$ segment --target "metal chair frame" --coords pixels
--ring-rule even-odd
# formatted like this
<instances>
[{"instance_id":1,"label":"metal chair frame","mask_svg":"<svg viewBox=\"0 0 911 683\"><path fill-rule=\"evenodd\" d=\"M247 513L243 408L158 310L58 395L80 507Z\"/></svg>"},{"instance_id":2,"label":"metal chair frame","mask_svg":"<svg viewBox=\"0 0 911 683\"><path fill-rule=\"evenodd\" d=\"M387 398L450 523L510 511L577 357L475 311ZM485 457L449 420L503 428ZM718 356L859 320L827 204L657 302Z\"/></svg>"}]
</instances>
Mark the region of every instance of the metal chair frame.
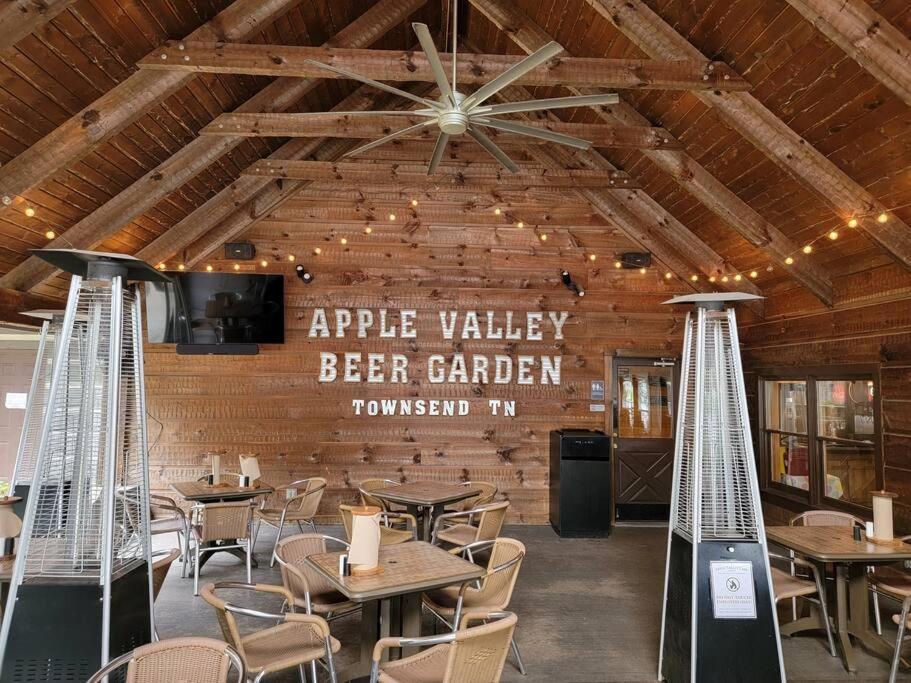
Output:
<instances>
[{"instance_id":1,"label":"metal chair frame","mask_svg":"<svg viewBox=\"0 0 911 683\"><path fill-rule=\"evenodd\" d=\"M107 679L108 675L133 660L136 650L140 649L139 647L112 660L89 678L86 683L101 683ZM225 643L225 653L231 661L232 665L238 674L236 683L244 683L246 680L246 669L243 661L237 651L229 645Z\"/></svg>"},{"instance_id":2,"label":"metal chair frame","mask_svg":"<svg viewBox=\"0 0 911 683\"><path fill-rule=\"evenodd\" d=\"M376 498L372 495L372 490L366 490L361 486L359 486L358 491L364 505L372 505L380 508L386 512L391 512L391 510L388 503L382 499ZM386 478L381 479L376 479L392 486L400 486L401 482Z\"/></svg>"},{"instance_id":3,"label":"metal chair frame","mask_svg":"<svg viewBox=\"0 0 911 683\"><path fill-rule=\"evenodd\" d=\"M252 585L253 524L251 516L247 526L247 539L234 539L246 541L232 545L222 544L205 548L201 548L202 538L198 536L195 528L193 528L194 542L194 565L193 569L194 589L194 596L198 596L198 588L200 568L199 563L201 554L232 549L240 549L245 551L246 557L246 569L247 583ZM199 513L205 509L206 505L202 503L196 503L192 509L194 517L198 517Z\"/></svg>"},{"instance_id":4,"label":"metal chair frame","mask_svg":"<svg viewBox=\"0 0 911 683\"><path fill-rule=\"evenodd\" d=\"M770 559L777 559L788 563L791 571L791 576L796 576L795 571L795 566L800 566L811 571L819 598L818 600L814 601L808 596L804 599L810 600L819 604L823 621L825 625L825 629L830 652L833 657L837 657L837 653L828 615L825 588L818 567L812 563L808 561L798 557L787 556L771 552L768 553ZM794 597L791 602L795 604L798 598Z\"/></svg>"},{"instance_id":5,"label":"metal chair frame","mask_svg":"<svg viewBox=\"0 0 911 683\"><path fill-rule=\"evenodd\" d=\"M431 542L434 546L438 544L438 534L449 520L465 518L468 524L473 526L474 517L486 513L491 506L499 506L505 504L508 506L508 501L495 501L472 509L464 511L445 513L437 516L434 520L434 524L431 538ZM476 542L485 542L492 539L482 539ZM474 543L461 547L469 547L474 545ZM473 561L473 557L469 556L469 559Z\"/></svg>"},{"instance_id":6,"label":"metal chair frame","mask_svg":"<svg viewBox=\"0 0 911 683\"><path fill-rule=\"evenodd\" d=\"M275 613L238 606L225 601L225 610L234 614L278 622L273 625L287 621L287 614L296 614L293 603L286 594L285 599L290 608L288 612ZM331 683L337 683L337 676L331 646L331 636L327 636L324 641L326 664L320 663L328 673ZM213 590L224 589L234 589L258 591L262 592L264 587L250 583L234 582L220 582L212 584ZM306 683L306 676L302 664L299 664L299 673L302 683ZM253 679L253 683L259 683L265 676L267 672L263 671ZM314 683L317 679L315 668L317 660L313 660L311 664ZM282 586L269 586L277 590L269 592L287 593ZM317 615L307 614L321 620Z\"/></svg>"},{"instance_id":7,"label":"metal chair frame","mask_svg":"<svg viewBox=\"0 0 911 683\"><path fill-rule=\"evenodd\" d=\"M387 646L393 648L418 647L451 643L455 641L459 629L454 627L451 632L443 634L418 637L405 637L389 639L397 642ZM371 668L370 683L378 683L380 662L377 658L375 647ZM512 616L512 612L498 611L485 613L483 618L485 624L490 620L498 620ZM482 616L467 614L466 619L466 629L469 618L482 619Z\"/></svg>"},{"instance_id":8,"label":"metal chair frame","mask_svg":"<svg viewBox=\"0 0 911 683\"><path fill-rule=\"evenodd\" d=\"M434 616L453 632L457 630L462 613L462 608L466 591L473 585L479 589L482 582L492 575L505 570L521 562L524 558L526 553L522 551L518 556L487 571L482 577L463 582L460 587L452 623L423 602L422 605ZM489 549L495 545L496 539L479 541L450 550L450 554L463 554L472 562L473 551ZM518 646L513 638L510 643L511 648L517 660L517 667L522 675L526 675L526 670Z\"/></svg>"},{"instance_id":9,"label":"metal chair frame","mask_svg":"<svg viewBox=\"0 0 911 683\"><path fill-rule=\"evenodd\" d=\"M181 578L186 578L186 575L189 559L190 524L185 513L176 503L172 498L155 494L150 494L150 507L168 511L174 513L174 518L179 521L183 530L177 532L179 546L181 550ZM156 533L152 532L153 535L162 535Z\"/></svg>"},{"instance_id":10,"label":"metal chair frame","mask_svg":"<svg viewBox=\"0 0 911 683\"><path fill-rule=\"evenodd\" d=\"M270 559L270 567L274 567L276 556L276 550L282 534L289 508L296 501L302 508L304 499L309 496L323 491L328 486L324 483L313 489L304 492L286 500L283 506L279 522L277 526L271 521L262 517L257 517L252 541L255 546L261 524L264 522L270 526L276 527L277 531ZM313 478L300 479L279 488L278 490L287 490L300 488L300 485L306 484ZM319 533L313 520L306 520L315 534ZM302 520L296 520L300 533L304 533L302 524ZM261 511L265 509L266 500L262 500L258 508Z\"/></svg>"}]
</instances>

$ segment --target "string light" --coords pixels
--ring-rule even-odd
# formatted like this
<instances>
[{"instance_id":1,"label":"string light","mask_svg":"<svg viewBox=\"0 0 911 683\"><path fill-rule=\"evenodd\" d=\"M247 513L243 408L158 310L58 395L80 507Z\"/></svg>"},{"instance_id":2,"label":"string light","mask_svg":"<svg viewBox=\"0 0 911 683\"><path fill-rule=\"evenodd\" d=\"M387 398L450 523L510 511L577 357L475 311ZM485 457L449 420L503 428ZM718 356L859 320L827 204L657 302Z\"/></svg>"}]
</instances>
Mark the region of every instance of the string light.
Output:
<instances>
[{"instance_id":1,"label":"string light","mask_svg":"<svg viewBox=\"0 0 911 683\"><path fill-rule=\"evenodd\" d=\"M619 261L615 261L614 263L614 267L617 269L619 269L622 267L622 263Z\"/></svg>"},{"instance_id":2,"label":"string light","mask_svg":"<svg viewBox=\"0 0 911 683\"><path fill-rule=\"evenodd\" d=\"M45 237L49 240L53 240L56 236L56 233L52 230L47 230L45 233Z\"/></svg>"},{"instance_id":3,"label":"string light","mask_svg":"<svg viewBox=\"0 0 911 683\"><path fill-rule=\"evenodd\" d=\"M831 240L837 240L839 236L839 233L835 230L833 230L828 233L827 237Z\"/></svg>"},{"instance_id":4,"label":"string light","mask_svg":"<svg viewBox=\"0 0 911 683\"><path fill-rule=\"evenodd\" d=\"M593 262L597 259L597 255L595 254L590 254L588 258L589 258L589 260Z\"/></svg>"},{"instance_id":5,"label":"string light","mask_svg":"<svg viewBox=\"0 0 911 683\"><path fill-rule=\"evenodd\" d=\"M643 275L646 274L647 270L644 266L639 269L639 273Z\"/></svg>"},{"instance_id":6,"label":"string light","mask_svg":"<svg viewBox=\"0 0 911 683\"><path fill-rule=\"evenodd\" d=\"M288 254L287 256L287 260L290 262L294 262L296 258L294 254Z\"/></svg>"},{"instance_id":7,"label":"string light","mask_svg":"<svg viewBox=\"0 0 911 683\"><path fill-rule=\"evenodd\" d=\"M213 269L212 265L206 265L206 271L208 272L212 272L213 270Z\"/></svg>"},{"instance_id":8,"label":"string light","mask_svg":"<svg viewBox=\"0 0 911 683\"><path fill-rule=\"evenodd\" d=\"M24 210L24 214L28 217L30 218L35 216L36 214L36 210L31 206L27 206Z\"/></svg>"},{"instance_id":9,"label":"string light","mask_svg":"<svg viewBox=\"0 0 911 683\"><path fill-rule=\"evenodd\" d=\"M785 260L785 264L790 265L792 265L794 262L794 258L790 256L787 256Z\"/></svg>"},{"instance_id":10,"label":"string light","mask_svg":"<svg viewBox=\"0 0 911 683\"><path fill-rule=\"evenodd\" d=\"M260 263L261 267L265 268L266 267L268 266L268 262L265 260L261 260Z\"/></svg>"},{"instance_id":11,"label":"string light","mask_svg":"<svg viewBox=\"0 0 911 683\"><path fill-rule=\"evenodd\" d=\"M888 216L884 211L877 216L877 222L881 223L886 223L888 220Z\"/></svg>"},{"instance_id":12,"label":"string light","mask_svg":"<svg viewBox=\"0 0 911 683\"><path fill-rule=\"evenodd\" d=\"M316 247L312 250L315 255L319 255L323 252L322 251L320 247Z\"/></svg>"},{"instance_id":13,"label":"string light","mask_svg":"<svg viewBox=\"0 0 911 683\"><path fill-rule=\"evenodd\" d=\"M388 220L390 221L394 221L396 220L396 216L394 213L390 213L388 216Z\"/></svg>"},{"instance_id":14,"label":"string light","mask_svg":"<svg viewBox=\"0 0 911 683\"><path fill-rule=\"evenodd\" d=\"M729 277L726 275L724 275L721 279L723 283L727 283L729 281Z\"/></svg>"},{"instance_id":15,"label":"string light","mask_svg":"<svg viewBox=\"0 0 911 683\"><path fill-rule=\"evenodd\" d=\"M412 199L410 203L412 207L416 207L418 206L418 202L416 199Z\"/></svg>"},{"instance_id":16,"label":"string light","mask_svg":"<svg viewBox=\"0 0 911 683\"><path fill-rule=\"evenodd\" d=\"M340 243L343 245L347 245L348 241L347 238L343 237L340 239Z\"/></svg>"},{"instance_id":17,"label":"string light","mask_svg":"<svg viewBox=\"0 0 911 683\"><path fill-rule=\"evenodd\" d=\"M516 223L516 227L522 229L520 228L524 228L524 222L520 220Z\"/></svg>"},{"instance_id":18,"label":"string light","mask_svg":"<svg viewBox=\"0 0 911 683\"><path fill-rule=\"evenodd\" d=\"M178 270L180 271L184 271L185 269L185 265L182 263L178 265Z\"/></svg>"},{"instance_id":19,"label":"string light","mask_svg":"<svg viewBox=\"0 0 911 683\"><path fill-rule=\"evenodd\" d=\"M369 235L370 234L372 233L372 228L369 226L368 226L364 228L364 233Z\"/></svg>"},{"instance_id":20,"label":"string light","mask_svg":"<svg viewBox=\"0 0 911 683\"><path fill-rule=\"evenodd\" d=\"M849 228L856 228L858 225L858 221L857 219L852 217L848 222L847 224Z\"/></svg>"},{"instance_id":21,"label":"string light","mask_svg":"<svg viewBox=\"0 0 911 683\"><path fill-rule=\"evenodd\" d=\"M734 280L738 282L742 280L742 275L738 273L734 276Z\"/></svg>"},{"instance_id":22,"label":"string light","mask_svg":"<svg viewBox=\"0 0 911 683\"><path fill-rule=\"evenodd\" d=\"M808 244L802 248L802 252L805 254L810 254L813 250L813 249L812 245Z\"/></svg>"},{"instance_id":23,"label":"string light","mask_svg":"<svg viewBox=\"0 0 911 683\"><path fill-rule=\"evenodd\" d=\"M494 215L498 216L502 213L500 208L498 207L494 209Z\"/></svg>"},{"instance_id":24,"label":"string light","mask_svg":"<svg viewBox=\"0 0 911 683\"><path fill-rule=\"evenodd\" d=\"M163 270L162 271L166 269L166 264L164 263L159 263L157 267L159 270Z\"/></svg>"},{"instance_id":25,"label":"string light","mask_svg":"<svg viewBox=\"0 0 911 683\"><path fill-rule=\"evenodd\" d=\"M708 279L710 283L712 283L716 282L716 277L714 276L710 276Z\"/></svg>"},{"instance_id":26,"label":"string light","mask_svg":"<svg viewBox=\"0 0 911 683\"><path fill-rule=\"evenodd\" d=\"M539 237L540 241L547 241L548 237L547 234L542 233Z\"/></svg>"},{"instance_id":27,"label":"string light","mask_svg":"<svg viewBox=\"0 0 911 683\"><path fill-rule=\"evenodd\" d=\"M758 277L758 273L756 270L752 270L749 275L750 275L750 277L754 279Z\"/></svg>"},{"instance_id":28,"label":"string light","mask_svg":"<svg viewBox=\"0 0 911 683\"><path fill-rule=\"evenodd\" d=\"M696 274L694 274L690 276L690 280L693 282L695 282L699 280L699 276Z\"/></svg>"},{"instance_id":29,"label":"string light","mask_svg":"<svg viewBox=\"0 0 911 683\"><path fill-rule=\"evenodd\" d=\"M236 264L233 264L233 268L235 271L239 271L240 270L240 266L238 263L234 263Z\"/></svg>"},{"instance_id":30,"label":"string light","mask_svg":"<svg viewBox=\"0 0 911 683\"><path fill-rule=\"evenodd\" d=\"M669 280L673 277L671 272L666 272L664 275L665 279Z\"/></svg>"}]
</instances>

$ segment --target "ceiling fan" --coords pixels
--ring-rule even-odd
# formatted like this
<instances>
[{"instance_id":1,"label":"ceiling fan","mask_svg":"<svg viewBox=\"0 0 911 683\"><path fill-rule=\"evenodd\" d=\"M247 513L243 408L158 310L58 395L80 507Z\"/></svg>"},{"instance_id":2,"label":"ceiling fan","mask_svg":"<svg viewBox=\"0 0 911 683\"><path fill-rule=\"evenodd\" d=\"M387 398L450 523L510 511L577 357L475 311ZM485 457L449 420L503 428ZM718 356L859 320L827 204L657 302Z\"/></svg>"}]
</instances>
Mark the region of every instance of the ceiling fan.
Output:
<instances>
[{"instance_id":1,"label":"ceiling fan","mask_svg":"<svg viewBox=\"0 0 911 683\"><path fill-rule=\"evenodd\" d=\"M489 105L485 103L495 94L561 52L564 48L554 41L549 43L471 94L466 95L456 90L457 0L453 0L452 79L450 83L428 27L422 23L413 23L412 26L425 53L441 93L440 100L431 100L339 68L313 60L307 60L316 66L421 104L421 109L402 111L359 111L339 113L339 116L388 115L403 115L425 117L426 121L407 127L349 151L343 156L353 156L374 148L413 132L436 126L440 130L428 167L428 175L432 175L439 165L450 137L467 133L503 166L514 174L519 170L517 164L480 129L489 128L540 139L581 149L589 149L591 142L572 136L521 124L515 121L495 118L504 114L591 105L615 104L620 100L615 93L534 100Z\"/></svg>"}]
</instances>

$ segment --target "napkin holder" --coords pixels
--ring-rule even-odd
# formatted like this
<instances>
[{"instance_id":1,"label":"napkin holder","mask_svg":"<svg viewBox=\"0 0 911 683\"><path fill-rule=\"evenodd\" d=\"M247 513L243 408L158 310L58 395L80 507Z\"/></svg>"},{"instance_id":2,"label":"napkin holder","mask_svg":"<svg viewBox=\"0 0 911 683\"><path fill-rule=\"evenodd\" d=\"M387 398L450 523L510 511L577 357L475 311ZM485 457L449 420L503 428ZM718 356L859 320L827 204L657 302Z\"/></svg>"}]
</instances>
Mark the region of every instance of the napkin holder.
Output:
<instances>
[{"instance_id":1,"label":"napkin holder","mask_svg":"<svg viewBox=\"0 0 911 683\"><path fill-rule=\"evenodd\" d=\"M16 553L16 540L20 534L22 526L22 521L16 513L14 506L18 503L22 501L23 498L12 496L0 497L0 560L10 560L14 558Z\"/></svg>"},{"instance_id":2,"label":"napkin holder","mask_svg":"<svg viewBox=\"0 0 911 683\"><path fill-rule=\"evenodd\" d=\"M351 541L348 553L348 559L352 576L367 576L379 574L384 570L379 564L379 553L381 533L380 526L380 508L373 506L363 506L351 508L352 520Z\"/></svg>"},{"instance_id":3,"label":"napkin holder","mask_svg":"<svg viewBox=\"0 0 911 683\"><path fill-rule=\"evenodd\" d=\"M890 545L895 543L893 520L893 500L898 494L881 490L871 492L872 500L874 532L872 536L868 535L866 540L876 543Z\"/></svg>"}]
</instances>

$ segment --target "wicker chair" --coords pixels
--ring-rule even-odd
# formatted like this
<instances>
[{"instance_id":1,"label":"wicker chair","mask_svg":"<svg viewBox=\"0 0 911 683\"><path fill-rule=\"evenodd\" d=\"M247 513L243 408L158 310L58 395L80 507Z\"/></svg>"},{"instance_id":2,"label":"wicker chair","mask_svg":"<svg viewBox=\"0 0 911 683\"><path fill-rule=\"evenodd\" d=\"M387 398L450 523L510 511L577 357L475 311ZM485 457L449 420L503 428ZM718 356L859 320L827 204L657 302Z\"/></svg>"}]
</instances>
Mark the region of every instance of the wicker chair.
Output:
<instances>
[{"instance_id":1,"label":"wicker chair","mask_svg":"<svg viewBox=\"0 0 911 683\"><path fill-rule=\"evenodd\" d=\"M322 618L316 615L291 612L273 613L237 606L221 599L216 593L221 590L235 590L239 589L281 595L290 606L293 602L293 597L284 587L261 584L226 582L203 586L202 596L215 610L225 640L236 649L243 661L249 676L255 676L254 683L258 683L268 674L298 666L301 682L306 683L305 665L313 663L324 657L330 680L336 683L336 674L332 655L340 650L340 643L330 635L328 623ZM271 623L269 627L242 635L239 629L235 615L239 615L267 620Z\"/></svg>"},{"instance_id":2,"label":"wicker chair","mask_svg":"<svg viewBox=\"0 0 911 683\"><path fill-rule=\"evenodd\" d=\"M381 545L393 545L417 539L417 522L414 516L406 513L380 512L383 523L380 528L381 532ZM353 521L352 518L352 509L356 506L344 505L339 506L346 537L350 543ZM393 524L404 523L405 529L394 528Z\"/></svg>"},{"instance_id":3,"label":"wicker chair","mask_svg":"<svg viewBox=\"0 0 911 683\"><path fill-rule=\"evenodd\" d=\"M480 494L471 497L457 503L447 509L447 512L462 512L494 502L498 489L496 485L492 483L483 481L467 481L460 484L462 486L473 489L480 490Z\"/></svg>"},{"instance_id":4,"label":"wicker chair","mask_svg":"<svg viewBox=\"0 0 911 683\"><path fill-rule=\"evenodd\" d=\"M466 546L479 541L487 541L498 537L502 528L509 505L509 501L501 501L477 507L461 512L447 513L440 515L435 519L432 537L432 544L443 542L457 546Z\"/></svg>"},{"instance_id":5,"label":"wicker chair","mask_svg":"<svg viewBox=\"0 0 911 683\"><path fill-rule=\"evenodd\" d=\"M865 528L865 521L861 518L845 512L826 510L810 510L796 515L789 520L789 525L794 526L844 526ZM873 603L875 627L878 635L882 635L881 614L877 592L873 591ZM792 612L796 619L796 600L792 600ZM866 570L871 574L875 574L875 568L870 565ZM792 573L796 570L792 565ZM791 555L795 556L792 550Z\"/></svg>"},{"instance_id":6,"label":"wicker chair","mask_svg":"<svg viewBox=\"0 0 911 683\"><path fill-rule=\"evenodd\" d=\"M87 683L102 683L108 675L127 663L128 667L124 679L124 683L173 683L177 681L191 681L195 683L227 683L232 667L237 673L236 683L243 683L246 679L246 671L242 660L236 651L227 643L209 638L184 637L165 640L143 646L114 659L88 679Z\"/></svg>"},{"instance_id":7,"label":"wicker chair","mask_svg":"<svg viewBox=\"0 0 911 683\"><path fill-rule=\"evenodd\" d=\"M158 535L172 533L177 534L178 544L181 549L181 560L182 564L181 575L185 579L189 558L190 525L187 517L183 510L177 505L174 499L164 496L152 494L150 498L150 507L153 513L157 512L162 516L150 519L150 530L152 535Z\"/></svg>"},{"instance_id":8,"label":"wicker chair","mask_svg":"<svg viewBox=\"0 0 911 683\"><path fill-rule=\"evenodd\" d=\"M181 551L176 548L169 551L158 551L153 553L152 576L153 600L157 598L172 563L181 556Z\"/></svg>"},{"instance_id":9,"label":"wicker chair","mask_svg":"<svg viewBox=\"0 0 911 683\"><path fill-rule=\"evenodd\" d=\"M517 619L515 614L507 612L474 611L465 614L461 621L459 629L446 634L414 638L389 637L380 639L374 647L370 683L399 683L414 682L467 683L472 682L499 683ZM415 655L379 664L384 650L394 648L432 646ZM471 622L485 622L478 626L470 626Z\"/></svg>"},{"instance_id":10,"label":"wicker chair","mask_svg":"<svg viewBox=\"0 0 911 683\"><path fill-rule=\"evenodd\" d=\"M464 547L456 548L449 552L470 557L472 553L482 550L491 550L485 574L478 580L467 581L458 586L451 586L426 592L422 596L422 604L449 629L454 629L460 621L463 609L495 611L502 611L508 608L525 553L525 546L515 539L498 538L493 540L476 542ZM511 646L516 657L518 670L525 676L525 669L517 644L512 639Z\"/></svg>"},{"instance_id":11,"label":"wicker chair","mask_svg":"<svg viewBox=\"0 0 911 683\"><path fill-rule=\"evenodd\" d=\"M300 534L281 540L276 551L276 557L280 566L284 588L293 597L290 607L303 609L308 614L318 614L330 621L358 609L358 605L350 601L330 584L322 574L312 569L306 561L308 556L327 552L327 541L334 541L348 548L348 543L334 537L318 534Z\"/></svg>"},{"instance_id":12,"label":"wicker chair","mask_svg":"<svg viewBox=\"0 0 911 683\"><path fill-rule=\"evenodd\" d=\"M327 483L326 479L319 477L315 477L292 482L278 489L280 491L302 491L287 499L281 507L266 507L265 499L255 513L254 545L259 532L260 525L264 522L271 526L276 527L277 531L269 566L274 566L275 560L275 552L282 534L285 522L297 522L299 532L303 533L303 522L309 524L314 533L318 532L313 520L316 514Z\"/></svg>"},{"instance_id":13,"label":"wicker chair","mask_svg":"<svg viewBox=\"0 0 911 683\"><path fill-rule=\"evenodd\" d=\"M871 577L871 587L875 595L882 595L897 601L901 603L901 613L892 617L898 628L895 643L895 647L889 679L890 683L895 682L901 663L901 648L905 640L911 614L911 574L896 567L886 566L880 568L878 572ZM906 536L899 539L905 541L911 541L911 536Z\"/></svg>"},{"instance_id":14,"label":"wicker chair","mask_svg":"<svg viewBox=\"0 0 911 683\"><path fill-rule=\"evenodd\" d=\"M252 508L248 501L211 503L194 506L194 522L191 526L194 543L195 560L194 571L194 595L198 595L198 584L200 569L199 562L201 553L218 551L233 548L243 549L246 554L246 574L248 584L252 581L251 565L252 561L252 538L251 534L252 520ZM204 543L213 544L203 548Z\"/></svg>"},{"instance_id":15,"label":"wicker chair","mask_svg":"<svg viewBox=\"0 0 911 683\"><path fill-rule=\"evenodd\" d=\"M773 591L776 603L790 599L795 601L799 598L805 598L809 596L817 596L822 618L825 625L825 629L830 652L833 657L837 655L828 615L824 585L818 568L813 564L801 558L781 555L769 552L769 558L789 564L789 571L783 570L776 566L770 564L771 577L773 586ZM797 575L794 569L794 565L799 566L813 576L812 581Z\"/></svg>"}]
</instances>

